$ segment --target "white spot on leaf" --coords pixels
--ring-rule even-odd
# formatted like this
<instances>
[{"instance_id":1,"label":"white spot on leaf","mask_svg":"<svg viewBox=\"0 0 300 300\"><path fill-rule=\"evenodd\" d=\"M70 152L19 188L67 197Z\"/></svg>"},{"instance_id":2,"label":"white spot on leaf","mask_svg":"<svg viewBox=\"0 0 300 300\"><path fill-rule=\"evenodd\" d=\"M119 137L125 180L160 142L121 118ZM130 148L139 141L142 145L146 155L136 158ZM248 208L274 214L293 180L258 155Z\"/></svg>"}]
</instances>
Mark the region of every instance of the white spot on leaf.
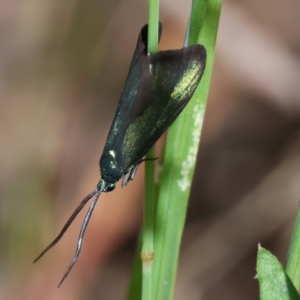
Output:
<instances>
[{"instance_id":1,"label":"white spot on leaf","mask_svg":"<svg viewBox=\"0 0 300 300\"><path fill-rule=\"evenodd\" d=\"M190 148L189 149L186 159L182 162L181 167L181 179L178 180L178 185L182 192L186 191L190 186L191 184L190 176L190 172L193 170L196 159L200 137L204 114L205 104L200 104L202 105L195 105L193 109L193 115L194 123L192 129L192 136L193 142Z\"/></svg>"}]
</instances>

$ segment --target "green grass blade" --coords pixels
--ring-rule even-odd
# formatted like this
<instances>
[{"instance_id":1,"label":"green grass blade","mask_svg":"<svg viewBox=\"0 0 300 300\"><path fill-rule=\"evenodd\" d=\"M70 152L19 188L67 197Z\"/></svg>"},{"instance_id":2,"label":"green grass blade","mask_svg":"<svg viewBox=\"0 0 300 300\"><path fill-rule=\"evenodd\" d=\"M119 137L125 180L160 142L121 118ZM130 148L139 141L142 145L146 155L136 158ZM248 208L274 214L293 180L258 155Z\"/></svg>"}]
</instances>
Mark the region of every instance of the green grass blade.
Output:
<instances>
[{"instance_id":1,"label":"green grass blade","mask_svg":"<svg viewBox=\"0 0 300 300\"><path fill-rule=\"evenodd\" d=\"M141 253L142 267L142 285L141 292L142 290L141 300L153 300L153 281L152 283L153 274L154 241L154 228L155 210L154 179L154 162L150 160L151 161L146 161L145 170L145 190L144 213L144 220L142 232L142 249ZM149 3L148 37L148 53L154 53L158 51L158 37L159 15L159 0L150 0ZM152 147L146 155L146 159L153 159L155 156L155 147Z\"/></svg>"},{"instance_id":2,"label":"green grass blade","mask_svg":"<svg viewBox=\"0 0 300 300\"><path fill-rule=\"evenodd\" d=\"M192 45L198 43L198 37L199 39L201 29L203 26L204 21L206 17L207 7L208 9L209 0L206 0L202 1L193 1L192 6L188 36L188 45Z\"/></svg>"},{"instance_id":3,"label":"green grass blade","mask_svg":"<svg viewBox=\"0 0 300 300\"><path fill-rule=\"evenodd\" d=\"M298 291L300 290L300 205L299 205L295 224L293 232L290 246L288 256L286 268L286 273L288 274Z\"/></svg>"},{"instance_id":4,"label":"green grass blade","mask_svg":"<svg viewBox=\"0 0 300 300\"><path fill-rule=\"evenodd\" d=\"M148 53L154 53L158 51L158 34L159 14L159 0L149 0L149 5L148 26Z\"/></svg>"},{"instance_id":5,"label":"green grass blade","mask_svg":"<svg viewBox=\"0 0 300 300\"><path fill-rule=\"evenodd\" d=\"M181 238L185 220L186 210L196 159L205 106L208 93L213 64L215 45L221 6L221 0L210 0L207 9L202 28L195 28L197 22L193 18L193 12L190 26L194 28L193 31L201 32L197 41L205 46L207 50L207 62L205 72L199 86L190 102L178 119L174 123L171 127L168 133L163 170L161 180L155 229L155 251L154 270L155 300L171 300L173 295L177 265ZM206 1L198 1L199 5L193 4L193 7L200 7L205 6Z\"/></svg>"},{"instance_id":6,"label":"green grass blade","mask_svg":"<svg viewBox=\"0 0 300 300\"><path fill-rule=\"evenodd\" d=\"M154 249L154 234L155 202L154 170L154 161L146 161L145 166L145 193L144 218L143 227L139 243L138 249L135 255L132 273L127 299L134 300L153 300L152 273L152 264ZM159 0L149 0L148 36L148 53L154 53L158 51L158 35L159 13ZM146 155L146 159L153 159L155 156L155 147L152 147Z\"/></svg>"}]
</instances>

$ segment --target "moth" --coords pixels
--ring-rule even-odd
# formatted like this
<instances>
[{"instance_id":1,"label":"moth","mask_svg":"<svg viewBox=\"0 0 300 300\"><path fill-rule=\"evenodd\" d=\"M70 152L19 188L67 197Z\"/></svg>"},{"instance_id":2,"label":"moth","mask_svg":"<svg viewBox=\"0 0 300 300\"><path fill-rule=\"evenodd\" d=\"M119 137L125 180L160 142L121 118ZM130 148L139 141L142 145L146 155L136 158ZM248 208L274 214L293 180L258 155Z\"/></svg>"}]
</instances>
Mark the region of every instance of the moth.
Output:
<instances>
[{"instance_id":1,"label":"moth","mask_svg":"<svg viewBox=\"0 0 300 300\"><path fill-rule=\"evenodd\" d=\"M141 30L125 84L107 139L100 161L100 167L101 179L94 190L84 198L68 220L57 237L53 241L35 260L34 263L58 242L78 214L89 200L94 197L85 217L80 231L75 254L58 287L62 284L74 265L80 253L84 234L93 211L101 193L113 191L118 181L122 178L121 184L124 188L129 181L133 180L139 164L144 161L143 157L178 116L191 99L199 83L205 68L206 58L206 51L204 47L198 44L176 50L160 51L151 55L147 51L148 25L145 25ZM160 22L159 27L159 40L161 35L162 26Z\"/></svg>"}]
</instances>

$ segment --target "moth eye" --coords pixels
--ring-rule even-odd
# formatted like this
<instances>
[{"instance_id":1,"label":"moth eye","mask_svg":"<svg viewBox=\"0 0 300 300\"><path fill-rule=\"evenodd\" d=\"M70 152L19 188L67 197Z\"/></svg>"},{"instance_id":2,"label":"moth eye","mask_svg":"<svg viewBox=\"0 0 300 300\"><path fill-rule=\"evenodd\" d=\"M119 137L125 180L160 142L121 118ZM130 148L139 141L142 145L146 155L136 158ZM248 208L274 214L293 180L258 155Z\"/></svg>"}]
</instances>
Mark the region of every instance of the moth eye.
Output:
<instances>
[{"instance_id":1,"label":"moth eye","mask_svg":"<svg viewBox=\"0 0 300 300\"><path fill-rule=\"evenodd\" d=\"M108 184L106 188L106 192L109 192L115 189L115 184L111 184L113 183L109 184Z\"/></svg>"}]
</instances>

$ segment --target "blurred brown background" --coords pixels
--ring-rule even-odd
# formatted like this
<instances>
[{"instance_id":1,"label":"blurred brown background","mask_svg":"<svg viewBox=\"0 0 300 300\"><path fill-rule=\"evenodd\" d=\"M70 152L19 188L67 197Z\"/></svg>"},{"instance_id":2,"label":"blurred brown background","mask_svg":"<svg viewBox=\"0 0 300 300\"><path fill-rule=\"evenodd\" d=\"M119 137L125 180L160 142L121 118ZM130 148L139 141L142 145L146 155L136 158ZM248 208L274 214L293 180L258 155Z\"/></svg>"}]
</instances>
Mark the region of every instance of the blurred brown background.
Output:
<instances>
[{"instance_id":1,"label":"blurred brown background","mask_svg":"<svg viewBox=\"0 0 300 300\"><path fill-rule=\"evenodd\" d=\"M102 195L88 228L79 260L60 290L56 287L72 258L83 214L80 215L57 246L35 265L31 262L57 234L68 217L83 197L94 188L100 178L98 162L126 75L140 28L147 22L147 2L134 0L116 1L84 0L46 1L28 0L10 1L0 0L0 225L0 298L29 300L125 299L136 237L141 221L143 189L143 171L140 167L137 178L122 191L119 185L113 193ZM215 63L208 106L200 148L179 266L175 299L201 299L246 300L258 299L258 285L255 279L255 259L258 242L272 251L284 265L300 193L299 123L300 119L300 42L299 1L257 0L232 1L225 0L221 16ZM161 5L161 19L164 26L161 49L181 47L191 2L164 0Z\"/></svg>"}]
</instances>

